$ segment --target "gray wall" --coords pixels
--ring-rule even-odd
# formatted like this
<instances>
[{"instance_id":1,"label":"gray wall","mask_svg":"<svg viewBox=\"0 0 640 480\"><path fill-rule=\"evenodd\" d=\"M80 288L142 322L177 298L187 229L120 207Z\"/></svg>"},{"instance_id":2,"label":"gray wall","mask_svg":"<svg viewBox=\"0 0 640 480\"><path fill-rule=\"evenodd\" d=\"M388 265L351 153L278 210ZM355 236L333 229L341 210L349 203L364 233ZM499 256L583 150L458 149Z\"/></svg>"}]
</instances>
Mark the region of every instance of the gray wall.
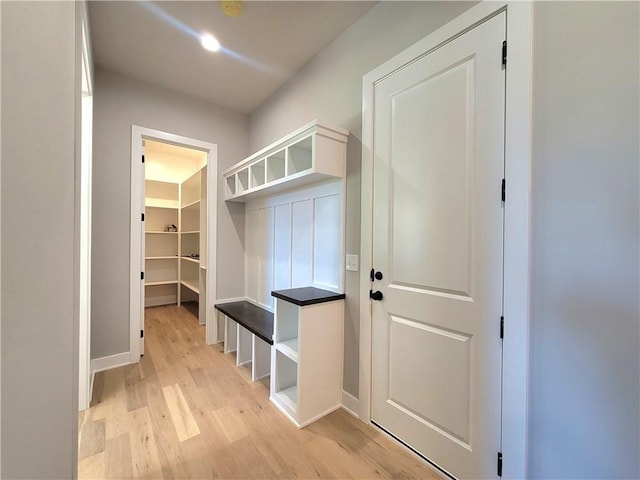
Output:
<instances>
[{"instance_id":1,"label":"gray wall","mask_svg":"<svg viewBox=\"0 0 640 480\"><path fill-rule=\"evenodd\" d=\"M639 188L639 3L559 3L541 2L534 5L534 35L532 205L533 210L529 438L528 451L529 475L534 478L640 478L639 355Z\"/></svg>"},{"instance_id":2,"label":"gray wall","mask_svg":"<svg viewBox=\"0 0 640 480\"><path fill-rule=\"evenodd\" d=\"M2 222L2 313L2 432L2 473L4 478L71 478L77 469L77 374L78 350L74 312L74 174L76 126L75 119L77 91L75 81L78 47L76 40L79 19L74 2L31 3L2 2L2 80L1 84L2 138L1 218Z\"/></svg>"},{"instance_id":3,"label":"gray wall","mask_svg":"<svg viewBox=\"0 0 640 480\"><path fill-rule=\"evenodd\" d=\"M95 73L93 159L92 303L92 359L129 351L129 260L131 129L132 124L211 142L218 145L219 173L247 155L247 117L180 94L98 68ZM222 199L222 185L220 181L217 218L218 224L218 267L217 272L218 298L242 296L244 291L243 270L236 267L243 264L243 207L239 205L227 206Z\"/></svg>"},{"instance_id":4,"label":"gray wall","mask_svg":"<svg viewBox=\"0 0 640 480\"><path fill-rule=\"evenodd\" d=\"M380 64L468 9L474 2L384 2L375 6L299 71L290 81L250 116L250 146L252 151L256 151L315 118L329 125L349 129L350 135L347 152L347 207L346 252L360 254L360 181L362 112L362 76ZM344 389L353 396L358 397L359 313L359 272L346 272L346 298L344 366Z\"/></svg>"},{"instance_id":5,"label":"gray wall","mask_svg":"<svg viewBox=\"0 0 640 480\"><path fill-rule=\"evenodd\" d=\"M639 477L639 351L639 236L638 3L537 2L534 8L532 218L532 280L528 474L535 478ZM254 151L312 118L349 129L347 252L359 252L361 76L469 7L468 4L411 3L380 3L319 54L250 117L250 147ZM348 314L345 329L345 390L358 396L358 275L347 273Z\"/></svg>"}]
</instances>

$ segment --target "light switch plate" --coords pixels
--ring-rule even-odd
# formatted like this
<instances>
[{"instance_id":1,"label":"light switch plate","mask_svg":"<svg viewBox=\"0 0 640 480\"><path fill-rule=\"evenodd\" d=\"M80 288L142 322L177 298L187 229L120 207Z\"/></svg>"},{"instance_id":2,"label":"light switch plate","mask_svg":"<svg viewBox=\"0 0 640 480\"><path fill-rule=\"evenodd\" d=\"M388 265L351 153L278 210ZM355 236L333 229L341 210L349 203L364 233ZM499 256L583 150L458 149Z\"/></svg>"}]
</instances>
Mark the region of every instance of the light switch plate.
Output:
<instances>
[{"instance_id":1,"label":"light switch plate","mask_svg":"<svg viewBox=\"0 0 640 480\"><path fill-rule=\"evenodd\" d=\"M358 271L358 255L352 254L347 254L346 257L346 270L349 271Z\"/></svg>"}]
</instances>

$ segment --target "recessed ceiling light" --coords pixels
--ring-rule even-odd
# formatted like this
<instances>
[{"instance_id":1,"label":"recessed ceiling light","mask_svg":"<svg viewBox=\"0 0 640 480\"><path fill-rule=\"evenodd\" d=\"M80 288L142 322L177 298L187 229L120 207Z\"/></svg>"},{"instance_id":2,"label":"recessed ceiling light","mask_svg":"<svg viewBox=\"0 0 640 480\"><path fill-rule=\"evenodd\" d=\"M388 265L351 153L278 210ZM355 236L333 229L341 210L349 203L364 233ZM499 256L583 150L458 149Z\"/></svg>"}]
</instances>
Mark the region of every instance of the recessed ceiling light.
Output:
<instances>
[{"instance_id":1,"label":"recessed ceiling light","mask_svg":"<svg viewBox=\"0 0 640 480\"><path fill-rule=\"evenodd\" d=\"M209 34L205 33L200 36L200 42L203 48L207 50L212 52L216 52L220 50L220 43L216 38Z\"/></svg>"}]
</instances>

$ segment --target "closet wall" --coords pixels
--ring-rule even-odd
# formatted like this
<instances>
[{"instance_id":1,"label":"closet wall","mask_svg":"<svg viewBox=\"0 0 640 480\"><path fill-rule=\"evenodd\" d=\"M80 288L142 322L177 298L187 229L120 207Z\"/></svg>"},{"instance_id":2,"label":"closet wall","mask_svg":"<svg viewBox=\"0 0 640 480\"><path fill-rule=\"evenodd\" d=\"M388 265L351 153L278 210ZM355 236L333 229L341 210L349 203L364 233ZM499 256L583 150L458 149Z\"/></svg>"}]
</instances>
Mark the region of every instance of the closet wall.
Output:
<instances>
[{"instance_id":1,"label":"closet wall","mask_svg":"<svg viewBox=\"0 0 640 480\"><path fill-rule=\"evenodd\" d=\"M246 298L272 311L274 302L271 294L272 290L311 286L342 292L344 288L344 235L343 228L344 208L343 181L330 180L325 182L282 194L250 201L246 204L245 245L246 259L245 264Z\"/></svg>"},{"instance_id":2,"label":"closet wall","mask_svg":"<svg viewBox=\"0 0 640 480\"><path fill-rule=\"evenodd\" d=\"M248 153L248 133L246 116L154 85L129 78L97 67L95 80L94 113L93 253L92 298L92 336L91 353L93 359L129 352L130 337L129 315L130 268L129 255L130 249L131 124L215 143L218 148L217 171L221 172ZM216 259L217 291L212 293L220 298L240 297L244 294L244 268L238 268L244 261L244 204L225 204L223 197L223 180L218 177L217 208L210 216L218 231Z\"/></svg>"}]
</instances>

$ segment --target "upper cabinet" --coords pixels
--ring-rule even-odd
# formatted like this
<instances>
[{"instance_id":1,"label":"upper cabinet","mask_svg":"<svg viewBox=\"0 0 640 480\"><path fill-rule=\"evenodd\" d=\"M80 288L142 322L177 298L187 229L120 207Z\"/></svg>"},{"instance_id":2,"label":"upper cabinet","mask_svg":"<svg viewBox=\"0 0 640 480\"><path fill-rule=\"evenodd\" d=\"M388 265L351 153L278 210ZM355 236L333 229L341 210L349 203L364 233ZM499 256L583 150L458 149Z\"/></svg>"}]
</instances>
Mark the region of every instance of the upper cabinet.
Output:
<instances>
[{"instance_id":1,"label":"upper cabinet","mask_svg":"<svg viewBox=\"0 0 640 480\"><path fill-rule=\"evenodd\" d=\"M329 178L344 178L346 174L346 148L349 132L342 129L324 126L315 121L290 134L233 166L223 173L225 181L225 200L243 202L254 197L271 194Z\"/></svg>"}]
</instances>

